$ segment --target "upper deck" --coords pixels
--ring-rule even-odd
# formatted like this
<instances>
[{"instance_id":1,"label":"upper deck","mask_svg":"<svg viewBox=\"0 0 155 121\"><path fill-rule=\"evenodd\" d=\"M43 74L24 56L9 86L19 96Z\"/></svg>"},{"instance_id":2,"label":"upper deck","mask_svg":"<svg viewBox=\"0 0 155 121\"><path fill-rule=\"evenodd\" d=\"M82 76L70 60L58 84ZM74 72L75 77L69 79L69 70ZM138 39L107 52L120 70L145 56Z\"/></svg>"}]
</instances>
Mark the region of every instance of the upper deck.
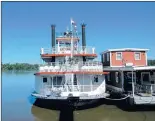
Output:
<instances>
[{"instance_id":1,"label":"upper deck","mask_svg":"<svg viewBox=\"0 0 155 121\"><path fill-rule=\"evenodd\" d=\"M42 74L40 75L56 74L65 74L69 73L84 74L102 74L106 73L105 74L109 72L103 72L103 67L101 62L95 61L91 61L93 62L64 62L66 63L60 62L62 63L58 62L51 62L45 63L41 65L40 64L39 70L40 71L35 74L39 75Z\"/></svg>"},{"instance_id":2,"label":"upper deck","mask_svg":"<svg viewBox=\"0 0 155 121\"><path fill-rule=\"evenodd\" d=\"M59 36L55 38L57 39L55 40L60 41L79 41L81 39L78 37L72 37L74 38L62 36Z\"/></svg>"},{"instance_id":3,"label":"upper deck","mask_svg":"<svg viewBox=\"0 0 155 121\"><path fill-rule=\"evenodd\" d=\"M53 49L47 48L41 48L41 53L40 53L42 58L47 58L56 57L71 56L69 55L73 54L73 56L84 56L97 57L97 54L95 52L95 48L93 47L87 47L81 46L77 47L73 47L73 51L71 51L71 47L69 46L65 46L59 47L60 46L56 47L51 48Z\"/></svg>"}]
</instances>

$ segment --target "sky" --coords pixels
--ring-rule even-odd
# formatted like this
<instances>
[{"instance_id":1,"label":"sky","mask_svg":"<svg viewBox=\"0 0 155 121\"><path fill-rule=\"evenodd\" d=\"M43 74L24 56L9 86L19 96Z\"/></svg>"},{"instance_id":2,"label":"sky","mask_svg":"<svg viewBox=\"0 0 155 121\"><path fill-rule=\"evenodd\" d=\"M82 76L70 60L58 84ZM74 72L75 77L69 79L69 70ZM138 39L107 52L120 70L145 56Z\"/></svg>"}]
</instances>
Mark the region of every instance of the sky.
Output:
<instances>
[{"instance_id":1,"label":"sky","mask_svg":"<svg viewBox=\"0 0 155 121\"><path fill-rule=\"evenodd\" d=\"M56 32L62 32L66 30L66 27L70 25L70 19L71 17L76 21L79 33L81 30L81 24L82 22L86 23L86 40L87 46L91 46L95 47L100 60L100 53L108 49L119 48L145 48L150 49L148 52L148 59L155 59L155 2L2 2L2 63L17 63L15 62L23 63L41 63L40 54L40 47L51 48L51 24L56 24Z\"/></svg>"}]
</instances>

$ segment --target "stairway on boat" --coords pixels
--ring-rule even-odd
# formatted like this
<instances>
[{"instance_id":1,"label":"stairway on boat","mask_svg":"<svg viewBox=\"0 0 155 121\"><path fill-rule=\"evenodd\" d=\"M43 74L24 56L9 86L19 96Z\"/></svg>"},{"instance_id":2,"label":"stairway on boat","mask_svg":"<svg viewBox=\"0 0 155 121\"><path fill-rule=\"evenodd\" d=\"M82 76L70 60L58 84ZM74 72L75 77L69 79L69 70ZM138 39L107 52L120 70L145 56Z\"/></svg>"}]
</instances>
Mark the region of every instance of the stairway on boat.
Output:
<instances>
[{"instance_id":1,"label":"stairway on boat","mask_svg":"<svg viewBox=\"0 0 155 121\"><path fill-rule=\"evenodd\" d=\"M78 86L78 84L77 79L74 79L74 74L65 74L65 80L68 87L68 90L71 91L77 91L75 92L79 91ZM72 78L73 80L73 86L72 83Z\"/></svg>"}]
</instances>

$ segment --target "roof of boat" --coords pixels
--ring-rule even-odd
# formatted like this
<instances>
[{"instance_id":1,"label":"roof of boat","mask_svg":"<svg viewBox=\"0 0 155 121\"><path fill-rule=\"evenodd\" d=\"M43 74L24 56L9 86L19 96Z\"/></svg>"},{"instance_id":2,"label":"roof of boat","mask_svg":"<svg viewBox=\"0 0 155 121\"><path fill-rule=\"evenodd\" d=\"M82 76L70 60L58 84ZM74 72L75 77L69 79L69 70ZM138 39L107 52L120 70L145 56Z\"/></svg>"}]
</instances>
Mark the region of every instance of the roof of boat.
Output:
<instances>
[{"instance_id":1,"label":"roof of boat","mask_svg":"<svg viewBox=\"0 0 155 121\"><path fill-rule=\"evenodd\" d=\"M106 71L137 71L140 70L138 71L142 70L140 71L145 70L155 70L155 66L144 66L136 67L128 66L130 67L127 66L125 67L104 67L103 69L104 73Z\"/></svg>"},{"instance_id":2,"label":"roof of boat","mask_svg":"<svg viewBox=\"0 0 155 121\"><path fill-rule=\"evenodd\" d=\"M109 49L101 53L102 54L103 53L110 52L123 51L148 51L149 49L135 48L121 48L117 49Z\"/></svg>"}]
</instances>

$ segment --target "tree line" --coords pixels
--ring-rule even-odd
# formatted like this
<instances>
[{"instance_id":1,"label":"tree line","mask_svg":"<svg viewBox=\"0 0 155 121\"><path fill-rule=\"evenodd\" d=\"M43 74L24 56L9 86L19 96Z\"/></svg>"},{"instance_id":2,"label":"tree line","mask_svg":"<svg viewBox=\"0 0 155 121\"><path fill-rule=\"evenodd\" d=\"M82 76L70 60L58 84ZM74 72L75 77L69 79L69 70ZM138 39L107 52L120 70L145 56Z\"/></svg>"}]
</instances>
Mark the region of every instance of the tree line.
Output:
<instances>
[{"instance_id":1,"label":"tree line","mask_svg":"<svg viewBox=\"0 0 155 121\"><path fill-rule=\"evenodd\" d=\"M38 70L39 65L38 64L34 64L22 63L17 63L13 64L7 63L6 64L2 64L1 67L2 70L18 70L16 71L21 70L29 71L34 70Z\"/></svg>"},{"instance_id":2,"label":"tree line","mask_svg":"<svg viewBox=\"0 0 155 121\"><path fill-rule=\"evenodd\" d=\"M18 70L16 71L21 70L29 71L34 70L38 70L39 64L35 64L21 63L9 64L11 63L8 63L0 65L2 66L1 69L4 70ZM148 60L148 64L149 66L153 66L154 65L155 67L155 60Z\"/></svg>"},{"instance_id":3,"label":"tree line","mask_svg":"<svg viewBox=\"0 0 155 121\"><path fill-rule=\"evenodd\" d=\"M148 65L151 66L155 66L155 60L148 60Z\"/></svg>"}]
</instances>

